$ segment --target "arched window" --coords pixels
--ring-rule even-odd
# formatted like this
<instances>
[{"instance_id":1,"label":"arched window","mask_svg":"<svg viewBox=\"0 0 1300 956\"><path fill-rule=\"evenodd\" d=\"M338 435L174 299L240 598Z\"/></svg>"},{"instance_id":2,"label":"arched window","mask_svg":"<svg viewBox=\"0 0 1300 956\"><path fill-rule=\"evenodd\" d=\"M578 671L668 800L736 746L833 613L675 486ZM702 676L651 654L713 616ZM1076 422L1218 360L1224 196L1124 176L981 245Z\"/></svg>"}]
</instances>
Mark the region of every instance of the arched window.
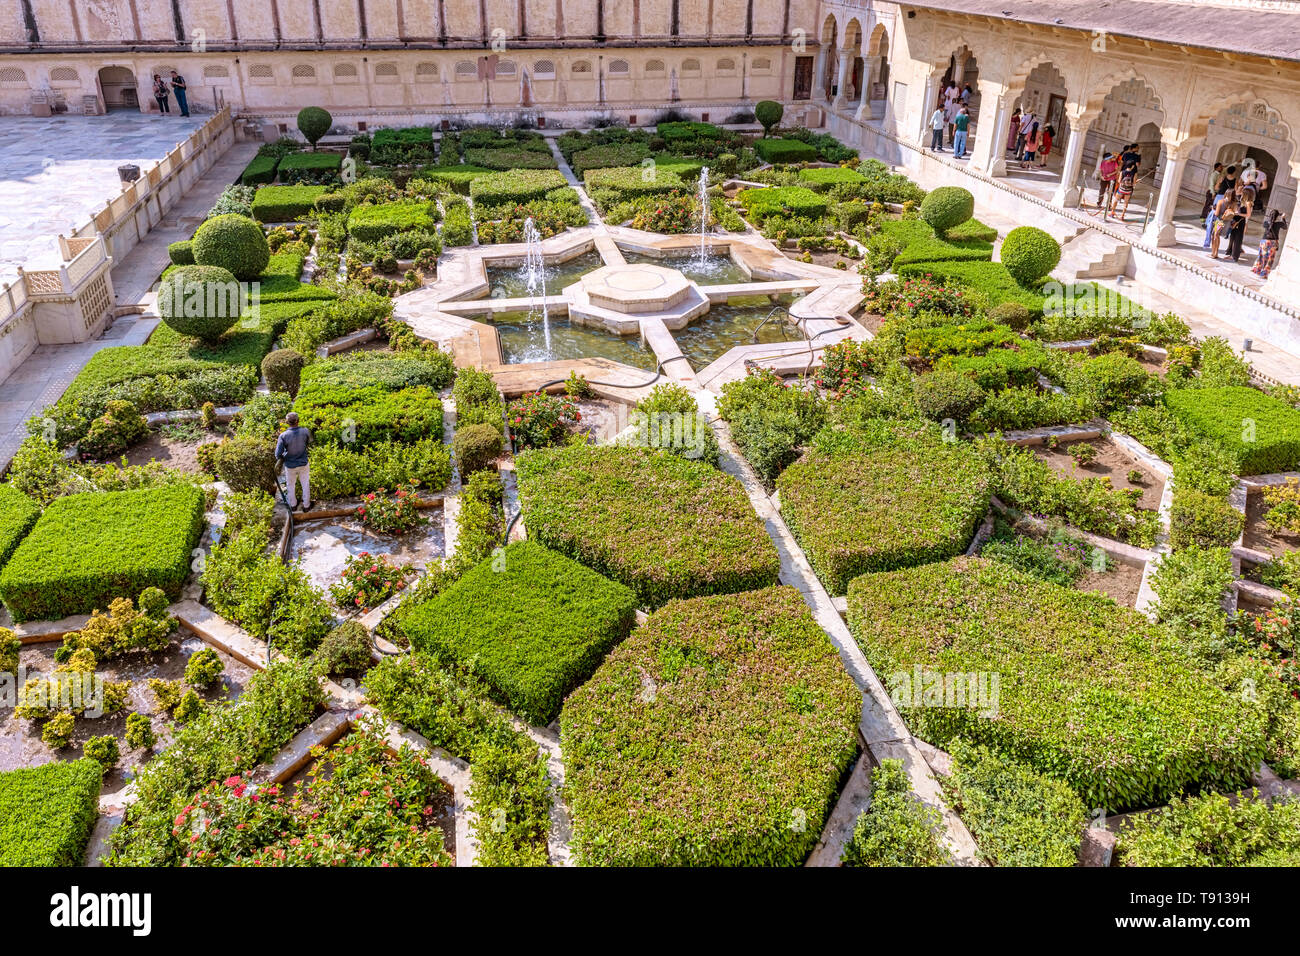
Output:
<instances>
[{"instance_id":1,"label":"arched window","mask_svg":"<svg viewBox=\"0 0 1300 956\"><path fill-rule=\"evenodd\" d=\"M700 71L700 61L694 58L690 58L682 61L682 70L683 74L698 74Z\"/></svg>"},{"instance_id":2,"label":"arched window","mask_svg":"<svg viewBox=\"0 0 1300 956\"><path fill-rule=\"evenodd\" d=\"M610 76L617 75L628 75L630 71L628 61L620 59L610 60L609 69Z\"/></svg>"},{"instance_id":3,"label":"arched window","mask_svg":"<svg viewBox=\"0 0 1300 956\"><path fill-rule=\"evenodd\" d=\"M292 79L294 83L307 84L314 83L316 79L316 72L314 66L307 64L298 64L293 66L291 73Z\"/></svg>"},{"instance_id":4,"label":"arched window","mask_svg":"<svg viewBox=\"0 0 1300 956\"><path fill-rule=\"evenodd\" d=\"M2 67L0 70L0 85L7 86L27 86L27 78L24 70L16 67Z\"/></svg>"},{"instance_id":5,"label":"arched window","mask_svg":"<svg viewBox=\"0 0 1300 956\"><path fill-rule=\"evenodd\" d=\"M378 83L399 83L399 77L398 69L396 63L381 63L376 65L375 70L375 81Z\"/></svg>"},{"instance_id":6,"label":"arched window","mask_svg":"<svg viewBox=\"0 0 1300 956\"><path fill-rule=\"evenodd\" d=\"M336 64L333 68L333 77L335 83L349 84L358 82L358 71L354 64L343 63L345 64Z\"/></svg>"},{"instance_id":7,"label":"arched window","mask_svg":"<svg viewBox=\"0 0 1300 956\"><path fill-rule=\"evenodd\" d=\"M752 66L754 72L770 72L771 68L771 62L770 58L764 57L759 57L754 60Z\"/></svg>"},{"instance_id":8,"label":"arched window","mask_svg":"<svg viewBox=\"0 0 1300 956\"><path fill-rule=\"evenodd\" d=\"M215 65L204 66L203 75L205 79L221 79L230 77L228 70L225 66Z\"/></svg>"},{"instance_id":9,"label":"arched window","mask_svg":"<svg viewBox=\"0 0 1300 956\"><path fill-rule=\"evenodd\" d=\"M56 67L50 70L50 81L52 85L78 85L80 82L79 76L76 70L68 67Z\"/></svg>"},{"instance_id":10,"label":"arched window","mask_svg":"<svg viewBox=\"0 0 1300 956\"><path fill-rule=\"evenodd\" d=\"M439 71L436 63L428 62L422 62L417 64L415 77L417 82L436 82L439 77Z\"/></svg>"},{"instance_id":11,"label":"arched window","mask_svg":"<svg viewBox=\"0 0 1300 956\"><path fill-rule=\"evenodd\" d=\"M274 75L272 67L268 64L254 64L249 67L248 75L251 82L262 84L269 84L274 82Z\"/></svg>"},{"instance_id":12,"label":"arched window","mask_svg":"<svg viewBox=\"0 0 1300 956\"><path fill-rule=\"evenodd\" d=\"M718 73L734 73L736 66L734 59L726 58L717 60L716 69Z\"/></svg>"},{"instance_id":13,"label":"arched window","mask_svg":"<svg viewBox=\"0 0 1300 956\"><path fill-rule=\"evenodd\" d=\"M645 66L645 73L648 75L658 75L665 73L665 66L664 61L657 59L648 60Z\"/></svg>"},{"instance_id":14,"label":"arched window","mask_svg":"<svg viewBox=\"0 0 1300 956\"><path fill-rule=\"evenodd\" d=\"M470 80L477 77L477 68L474 62L465 60L457 62L455 69L455 76L458 81Z\"/></svg>"},{"instance_id":15,"label":"arched window","mask_svg":"<svg viewBox=\"0 0 1300 956\"><path fill-rule=\"evenodd\" d=\"M571 68L571 72L575 74L590 74L592 71L591 63L589 61L581 60L574 63Z\"/></svg>"},{"instance_id":16,"label":"arched window","mask_svg":"<svg viewBox=\"0 0 1300 956\"><path fill-rule=\"evenodd\" d=\"M535 78L554 78L556 71L554 62L550 60L537 60L533 66L533 74Z\"/></svg>"},{"instance_id":17,"label":"arched window","mask_svg":"<svg viewBox=\"0 0 1300 956\"><path fill-rule=\"evenodd\" d=\"M497 65L496 70L497 77L508 76L513 76L517 75L517 66L514 60L500 60Z\"/></svg>"}]
</instances>

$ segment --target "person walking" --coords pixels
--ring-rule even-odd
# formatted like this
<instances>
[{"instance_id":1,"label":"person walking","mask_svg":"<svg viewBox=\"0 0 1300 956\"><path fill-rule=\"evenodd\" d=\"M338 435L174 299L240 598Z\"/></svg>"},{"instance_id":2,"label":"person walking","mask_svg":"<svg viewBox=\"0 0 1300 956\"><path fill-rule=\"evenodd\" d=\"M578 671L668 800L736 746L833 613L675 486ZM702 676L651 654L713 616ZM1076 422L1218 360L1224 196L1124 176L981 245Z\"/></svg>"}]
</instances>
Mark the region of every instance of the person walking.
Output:
<instances>
[{"instance_id":1,"label":"person walking","mask_svg":"<svg viewBox=\"0 0 1300 956\"><path fill-rule=\"evenodd\" d=\"M275 448L276 465L284 469L287 487L287 505L292 512L296 507L296 486L300 481L302 492L302 511L309 511L311 506L308 449L314 439L310 430L299 426L299 418L296 412L288 412L285 420L289 428L279 436Z\"/></svg>"},{"instance_id":2,"label":"person walking","mask_svg":"<svg viewBox=\"0 0 1300 956\"><path fill-rule=\"evenodd\" d=\"M1203 243L1203 249L1210 250L1217 247L1214 243L1215 228L1218 222L1221 202L1226 194L1234 191L1236 183L1236 166L1229 166L1217 176L1213 188L1214 195L1210 211L1206 217L1206 230ZM1222 163L1216 164L1216 168L1222 168ZM1211 256L1217 259L1217 254Z\"/></svg>"},{"instance_id":3,"label":"person walking","mask_svg":"<svg viewBox=\"0 0 1300 956\"><path fill-rule=\"evenodd\" d=\"M1021 168L1033 166L1039 145L1041 132L1037 122L1032 122L1025 137L1021 162Z\"/></svg>"},{"instance_id":4,"label":"person walking","mask_svg":"<svg viewBox=\"0 0 1300 956\"><path fill-rule=\"evenodd\" d=\"M1205 219L1213 207L1215 200L1215 188L1224 171L1222 162L1216 162L1208 174L1205 185L1205 196L1200 218Z\"/></svg>"},{"instance_id":5,"label":"person walking","mask_svg":"<svg viewBox=\"0 0 1300 956\"><path fill-rule=\"evenodd\" d=\"M1048 156L1051 150L1054 134L1054 130L1051 124L1044 126L1040 134L1039 140L1038 157L1038 164L1040 168L1046 166Z\"/></svg>"},{"instance_id":6,"label":"person walking","mask_svg":"<svg viewBox=\"0 0 1300 956\"><path fill-rule=\"evenodd\" d=\"M962 106L954 121L955 127L954 142L953 146L954 158L963 160L967 155L966 149L970 117L968 107Z\"/></svg>"},{"instance_id":7,"label":"person walking","mask_svg":"<svg viewBox=\"0 0 1300 956\"><path fill-rule=\"evenodd\" d=\"M1236 202L1235 191L1220 196L1213 211L1214 223L1210 248L1210 258L1217 260L1220 245L1227 240L1235 218Z\"/></svg>"},{"instance_id":8,"label":"person walking","mask_svg":"<svg viewBox=\"0 0 1300 956\"><path fill-rule=\"evenodd\" d=\"M941 105L937 106L930 119L931 139L930 149L932 152L939 151L943 151L943 133L945 122L943 109Z\"/></svg>"},{"instance_id":9,"label":"person walking","mask_svg":"<svg viewBox=\"0 0 1300 956\"><path fill-rule=\"evenodd\" d=\"M1026 111L1022 114L1018 132L1015 153L1015 158L1019 161L1023 161L1024 155L1024 145L1028 135L1035 123L1035 118L1032 111Z\"/></svg>"},{"instance_id":10,"label":"person walking","mask_svg":"<svg viewBox=\"0 0 1300 956\"><path fill-rule=\"evenodd\" d=\"M1239 198L1236 201L1236 212L1228 233L1228 241L1226 251L1227 256L1235 263L1239 263L1242 252L1245 230L1251 215L1251 210L1246 201Z\"/></svg>"},{"instance_id":11,"label":"person walking","mask_svg":"<svg viewBox=\"0 0 1300 956\"><path fill-rule=\"evenodd\" d=\"M161 114L168 114L170 111L168 102L169 98L169 91L167 85L157 73L153 77L153 95L158 105Z\"/></svg>"},{"instance_id":12,"label":"person walking","mask_svg":"<svg viewBox=\"0 0 1300 956\"><path fill-rule=\"evenodd\" d=\"M181 117L189 117L190 115L187 99L187 85L185 80L177 71L173 69L170 75L170 81L171 89L175 96L177 104L179 108Z\"/></svg>"},{"instance_id":13,"label":"person walking","mask_svg":"<svg viewBox=\"0 0 1300 956\"><path fill-rule=\"evenodd\" d=\"M1107 201L1115 189L1120 170L1120 165L1117 155L1110 151L1104 151L1096 169L1097 176L1099 183L1097 199L1097 207L1103 211L1107 210Z\"/></svg>"},{"instance_id":14,"label":"person walking","mask_svg":"<svg viewBox=\"0 0 1300 956\"><path fill-rule=\"evenodd\" d=\"M1285 214L1275 206L1265 214L1263 225L1263 235L1260 241L1258 256L1252 271L1255 275L1266 279L1275 265L1280 251L1281 232L1287 229L1288 223Z\"/></svg>"}]
</instances>

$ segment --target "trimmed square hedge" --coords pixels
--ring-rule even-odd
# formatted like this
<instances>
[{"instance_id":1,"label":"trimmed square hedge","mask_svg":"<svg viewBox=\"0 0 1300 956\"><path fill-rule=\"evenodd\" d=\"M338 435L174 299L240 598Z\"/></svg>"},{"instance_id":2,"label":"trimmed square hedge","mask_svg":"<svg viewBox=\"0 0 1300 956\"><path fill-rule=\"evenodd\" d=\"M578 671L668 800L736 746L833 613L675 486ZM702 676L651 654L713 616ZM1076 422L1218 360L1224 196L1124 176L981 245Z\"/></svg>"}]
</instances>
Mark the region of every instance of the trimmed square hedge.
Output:
<instances>
[{"instance_id":1,"label":"trimmed square hedge","mask_svg":"<svg viewBox=\"0 0 1300 956\"><path fill-rule=\"evenodd\" d=\"M777 479L782 515L818 576L833 595L844 594L851 579L863 573L888 570L949 558L964 552L991 504L991 472L966 444L943 442L935 427L881 426L874 432L823 430L805 456L787 468Z\"/></svg>"},{"instance_id":2,"label":"trimmed square hedge","mask_svg":"<svg viewBox=\"0 0 1300 956\"><path fill-rule=\"evenodd\" d=\"M358 206L349 214L347 226L349 235L358 240L366 242L376 242L386 236L405 231L433 232L437 226L432 203L425 201L413 201Z\"/></svg>"},{"instance_id":3,"label":"trimmed square hedge","mask_svg":"<svg viewBox=\"0 0 1300 956\"><path fill-rule=\"evenodd\" d=\"M868 178L856 170L843 167L814 167L799 169L798 176L800 181L816 191L823 191L833 186L849 184L865 183Z\"/></svg>"},{"instance_id":4,"label":"trimmed square hedge","mask_svg":"<svg viewBox=\"0 0 1300 956\"><path fill-rule=\"evenodd\" d=\"M645 176L645 166L590 169L584 173L584 185L589 190L607 190L617 193L623 199L637 196L659 194L686 189L686 183L677 172L655 165L653 177L647 180Z\"/></svg>"},{"instance_id":5,"label":"trimmed square hedge","mask_svg":"<svg viewBox=\"0 0 1300 956\"><path fill-rule=\"evenodd\" d=\"M11 485L0 485L0 569L7 562L18 545L39 519L41 512L37 503Z\"/></svg>"},{"instance_id":6,"label":"trimmed square hedge","mask_svg":"<svg viewBox=\"0 0 1300 956\"><path fill-rule=\"evenodd\" d=\"M285 185L281 186L263 186L255 193L251 208L254 218L261 222L286 222L313 213L315 200L327 192L329 187L318 185Z\"/></svg>"},{"instance_id":7,"label":"trimmed square hedge","mask_svg":"<svg viewBox=\"0 0 1300 956\"><path fill-rule=\"evenodd\" d=\"M452 667L469 667L491 688L496 699L533 724L546 725L558 715L565 696L589 677L609 651L629 634L635 620L636 601L632 591L533 541L512 543L499 555L488 558L431 601L418 607L404 621L403 628L413 645Z\"/></svg>"},{"instance_id":8,"label":"trimmed square hedge","mask_svg":"<svg viewBox=\"0 0 1300 956\"><path fill-rule=\"evenodd\" d=\"M777 583L780 567L779 556L738 481L706 464L665 452L637 447L571 446L526 451L517 458L520 495L530 537L633 589L642 606L658 607L671 599L749 590Z\"/></svg>"},{"instance_id":9,"label":"trimmed square hedge","mask_svg":"<svg viewBox=\"0 0 1300 956\"><path fill-rule=\"evenodd\" d=\"M477 177L470 183L470 195L475 204L494 205L506 203L523 203L544 197L549 191L567 186L567 181L560 171L553 169L521 169L508 172L499 172Z\"/></svg>"},{"instance_id":10,"label":"trimmed square hedge","mask_svg":"<svg viewBox=\"0 0 1300 956\"><path fill-rule=\"evenodd\" d=\"M282 181L291 182L314 179L319 182L327 180L332 174L337 175L341 168L344 157L341 153L304 151L287 155L281 160L277 170L277 175Z\"/></svg>"},{"instance_id":11,"label":"trimmed square hedge","mask_svg":"<svg viewBox=\"0 0 1300 956\"><path fill-rule=\"evenodd\" d=\"M799 866L816 845L842 780L854 760L862 696L797 590L787 586L672 603L656 612L609 656L590 680L569 695L561 714L561 741L566 763L565 796L573 818L573 847L582 865Z\"/></svg>"},{"instance_id":12,"label":"trimmed square hedge","mask_svg":"<svg viewBox=\"0 0 1300 956\"><path fill-rule=\"evenodd\" d=\"M816 161L819 157L818 150L813 146L798 140L770 138L761 138L754 141L753 146L758 156L766 162L773 164L808 162Z\"/></svg>"},{"instance_id":13,"label":"trimmed square hedge","mask_svg":"<svg viewBox=\"0 0 1300 956\"><path fill-rule=\"evenodd\" d=\"M945 748L958 738L985 745L1071 785L1088 806L1117 811L1163 803L1181 791L1206 787L1232 791L1246 784L1266 752L1262 709L1219 687L1188 664L1166 630L1103 596L1060 587L986 559L961 557L950 562L858 577L850 584L848 623L856 641L893 694L921 669L924 692L932 690L930 675L993 674L1000 676L995 715L963 706L916 706L905 696L899 709L913 734Z\"/></svg>"},{"instance_id":14,"label":"trimmed square hedge","mask_svg":"<svg viewBox=\"0 0 1300 956\"><path fill-rule=\"evenodd\" d=\"M280 158L276 156L255 156L244 169L240 176L241 185L250 186L271 183L275 178L277 166Z\"/></svg>"},{"instance_id":15,"label":"trimmed square hedge","mask_svg":"<svg viewBox=\"0 0 1300 956\"><path fill-rule=\"evenodd\" d=\"M1279 400L1246 385L1229 387L1173 390L1166 394L1165 401L1173 415L1195 433L1219 445L1239 459L1243 475L1270 474L1294 470L1300 466L1300 411Z\"/></svg>"},{"instance_id":16,"label":"trimmed square hedge","mask_svg":"<svg viewBox=\"0 0 1300 956\"><path fill-rule=\"evenodd\" d=\"M437 391L448 384L446 367L437 363L380 354L361 354L314 363L304 369L294 407L303 425L311 429L317 444L354 444L354 449L382 441L412 442L442 435L442 405ZM351 441L344 441L349 421L354 433Z\"/></svg>"},{"instance_id":17,"label":"trimmed square hedge","mask_svg":"<svg viewBox=\"0 0 1300 956\"><path fill-rule=\"evenodd\" d=\"M50 620L106 608L116 597L135 596L148 587L158 587L176 600L191 569L192 551L197 545L203 528L204 494L197 486L183 485L115 492L94 492L61 497L52 503L18 547L0 575L0 596L17 621Z\"/></svg>"},{"instance_id":18,"label":"trimmed square hedge","mask_svg":"<svg viewBox=\"0 0 1300 956\"><path fill-rule=\"evenodd\" d=\"M98 813L98 804L102 780L102 767L98 762L85 758L72 762L55 761L33 768L26 768L0 773L0 867L60 867L81 866Z\"/></svg>"},{"instance_id":19,"label":"trimmed square hedge","mask_svg":"<svg viewBox=\"0 0 1300 956\"><path fill-rule=\"evenodd\" d=\"M828 208L828 199L806 187L800 186L785 186L781 187L750 188L739 191L737 198L750 216L760 221L772 215L798 216L816 218L825 215Z\"/></svg>"},{"instance_id":20,"label":"trimmed square hedge","mask_svg":"<svg viewBox=\"0 0 1300 956\"><path fill-rule=\"evenodd\" d=\"M902 248L893 261L892 268L896 273L903 264L918 262L957 261L988 261L992 259L993 243L982 239L953 239L950 233L948 238L940 238L929 224L919 218L882 221L877 232Z\"/></svg>"}]
</instances>

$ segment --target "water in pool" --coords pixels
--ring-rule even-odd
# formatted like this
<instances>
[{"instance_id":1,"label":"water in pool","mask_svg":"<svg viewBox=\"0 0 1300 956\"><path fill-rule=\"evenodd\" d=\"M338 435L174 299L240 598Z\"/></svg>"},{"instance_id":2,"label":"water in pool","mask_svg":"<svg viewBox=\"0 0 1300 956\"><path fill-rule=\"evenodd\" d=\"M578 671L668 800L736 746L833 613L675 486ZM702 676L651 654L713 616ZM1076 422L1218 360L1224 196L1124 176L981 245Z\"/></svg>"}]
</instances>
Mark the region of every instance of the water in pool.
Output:
<instances>
[{"instance_id":1,"label":"water in pool","mask_svg":"<svg viewBox=\"0 0 1300 956\"><path fill-rule=\"evenodd\" d=\"M575 282L584 275L603 265L603 261L597 252L593 250L563 263L553 263L546 266L545 284L547 295L558 295L564 287ZM528 296L526 270L523 266L505 268L490 268L486 270L490 296L496 298L524 298Z\"/></svg>"},{"instance_id":2,"label":"water in pool","mask_svg":"<svg viewBox=\"0 0 1300 956\"><path fill-rule=\"evenodd\" d=\"M654 353L635 336L620 336L570 323L566 316L553 314L549 317L550 335L550 349L546 347L546 337L540 312L499 313L489 319L499 332L504 360L509 364L515 364L590 357L605 358L638 368L653 370L657 364Z\"/></svg>"},{"instance_id":3,"label":"water in pool","mask_svg":"<svg viewBox=\"0 0 1300 956\"><path fill-rule=\"evenodd\" d=\"M739 266L727 254L715 254L710 257L706 265L702 266L693 255L663 258L624 251L624 257L629 264L647 264L660 265L680 271L686 278L700 285L714 285L746 283L752 281Z\"/></svg>"},{"instance_id":4,"label":"water in pool","mask_svg":"<svg viewBox=\"0 0 1300 956\"><path fill-rule=\"evenodd\" d=\"M705 316L692 322L687 328L672 333L676 342L691 365L697 372L718 359L731 348L746 345L804 341L803 336L795 325L787 320L784 308L759 328L756 340L753 333L776 306L763 301L763 304L743 304L713 305Z\"/></svg>"}]
</instances>

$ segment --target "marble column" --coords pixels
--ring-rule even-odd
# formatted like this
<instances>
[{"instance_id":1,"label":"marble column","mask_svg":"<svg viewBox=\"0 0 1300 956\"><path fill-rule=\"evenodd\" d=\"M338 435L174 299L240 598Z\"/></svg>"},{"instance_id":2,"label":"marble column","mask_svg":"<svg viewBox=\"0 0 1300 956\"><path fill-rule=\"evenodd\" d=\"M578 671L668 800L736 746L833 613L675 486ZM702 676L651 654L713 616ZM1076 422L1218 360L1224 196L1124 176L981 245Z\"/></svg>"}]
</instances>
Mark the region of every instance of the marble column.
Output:
<instances>
[{"instance_id":1,"label":"marble column","mask_svg":"<svg viewBox=\"0 0 1300 956\"><path fill-rule=\"evenodd\" d=\"M1093 121L1093 117L1068 118L1070 132L1066 147L1061 180L1052 198L1053 203L1066 207L1077 207L1081 204L1082 190L1078 181L1086 135Z\"/></svg>"},{"instance_id":2,"label":"marble column","mask_svg":"<svg viewBox=\"0 0 1300 956\"><path fill-rule=\"evenodd\" d=\"M1005 144L1009 135L1013 98L1009 96L1000 96L995 100L996 106L995 121L992 125L992 137L986 140L984 136L977 139L978 161L972 159L972 164L982 169L988 175L997 177L1007 175Z\"/></svg>"},{"instance_id":3,"label":"marble column","mask_svg":"<svg viewBox=\"0 0 1300 956\"><path fill-rule=\"evenodd\" d=\"M1171 246L1176 244L1176 232L1173 222L1179 192L1188 157L1188 150L1165 144L1166 160L1162 178L1162 182L1153 217L1148 224L1143 236L1144 240L1158 246Z\"/></svg>"},{"instance_id":4,"label":"marble column","mask_svg":"<svg viewBox=\"0 0 1300 956\"><path fill-rule=\"evenodd\" d=\"M853 58L852 51L844 50L839 52L839 58L837 72L836 94L831 109L843 109L849 102L846 91L849 81Z\"/></svg>"}]
</instances>

